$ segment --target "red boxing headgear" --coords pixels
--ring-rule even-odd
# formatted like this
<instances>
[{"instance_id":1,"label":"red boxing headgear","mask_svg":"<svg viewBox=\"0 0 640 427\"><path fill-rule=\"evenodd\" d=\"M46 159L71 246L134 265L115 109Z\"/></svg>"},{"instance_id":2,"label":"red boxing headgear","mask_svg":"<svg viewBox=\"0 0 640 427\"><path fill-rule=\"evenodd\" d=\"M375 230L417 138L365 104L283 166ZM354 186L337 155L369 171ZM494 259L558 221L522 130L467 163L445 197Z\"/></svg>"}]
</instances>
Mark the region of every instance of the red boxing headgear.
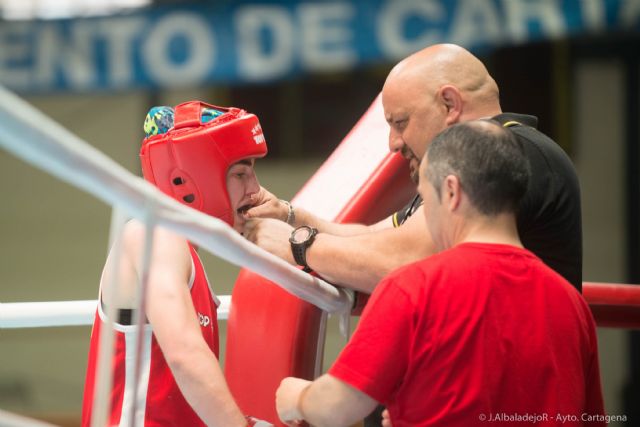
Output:
<instances>
[{"instance_id":1,"label":"red boxing headgear","mask_svg":"<svg viewBox=\"0 0 640 427\"><path fill-rule=\"evenodd\" d=\"M149 137L143 140L140 153L143 175L146 180L156 185L160 190L186 205L223 220L233 226L234 213L230 204L226 181L226 175L230 166L243 159L264 157L268 151L263 132L257 117L241 109L232 107L228 108L214 106L197 101L191 101L176 106L174 126L166 133ZM209 108L225 112L209 122L202 124L201 117L203 108Z\"/></svg>"}]
</instances>

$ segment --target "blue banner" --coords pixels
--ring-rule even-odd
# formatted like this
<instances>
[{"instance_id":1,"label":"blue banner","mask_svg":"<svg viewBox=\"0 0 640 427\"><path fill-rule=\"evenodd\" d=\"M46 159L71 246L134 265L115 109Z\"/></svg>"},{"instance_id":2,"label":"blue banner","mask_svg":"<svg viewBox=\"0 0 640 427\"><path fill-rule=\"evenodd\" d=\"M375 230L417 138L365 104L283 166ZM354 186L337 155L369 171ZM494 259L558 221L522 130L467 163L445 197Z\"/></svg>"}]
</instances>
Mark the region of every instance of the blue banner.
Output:
<instances>
[{"instance_id":1,"label":"blue banner","mask_svg":"<svg viewBox=\"0 0 640 427\"><path fill-rule=\"evenodd\" d=\"M338 71L380 62L393 62L432 43L450 42L474 49L546 39L559 38L582 33L595 34L608 31L637 31L640 26L640 0L355 0L349 1L257 0L251 3L226 1L218 4L145 9L129 15L49 21L0 21L0 83L23 93L62 91L120 90L143 87L181 87L205 84L246 83L271 81L310 72Z\"/></svg>"}]
</instances>

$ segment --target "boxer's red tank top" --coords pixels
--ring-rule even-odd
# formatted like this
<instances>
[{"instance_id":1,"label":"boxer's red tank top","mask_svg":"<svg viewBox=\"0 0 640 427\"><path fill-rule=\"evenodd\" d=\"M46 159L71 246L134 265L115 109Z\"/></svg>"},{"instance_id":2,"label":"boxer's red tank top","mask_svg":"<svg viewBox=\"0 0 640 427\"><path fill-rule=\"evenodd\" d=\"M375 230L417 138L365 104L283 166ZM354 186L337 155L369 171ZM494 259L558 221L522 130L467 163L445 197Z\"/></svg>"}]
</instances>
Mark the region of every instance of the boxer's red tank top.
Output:
<instances>
[{"instance_id":1,"label":"boxer's red tank top","mask_svg":"<svg viewBox=\"0 0 640 427\"><path fill-rule=\"evenodd\" d=\"M115 324L115 349L112 361L113 383L110 395L111 405L108 425L130 426L131 408L136 398L136 425L153 426L201 426L205 425L186 401L179 389L152 331L151 325L146 324L143 339L144 355L137 393L133 393L134 369L134 358L136 343L135 325ZM190 245L190 249L193 267L189 284L192 299L205 341L218 357L219 344L218 340L217 309L219 302L211 288L200 260L194 248ZM106 316L100 303L98 304L91 336L89 356L83 401L82 426L91 425L91 418L100 335Z\"/></svg>"}]
</instances>

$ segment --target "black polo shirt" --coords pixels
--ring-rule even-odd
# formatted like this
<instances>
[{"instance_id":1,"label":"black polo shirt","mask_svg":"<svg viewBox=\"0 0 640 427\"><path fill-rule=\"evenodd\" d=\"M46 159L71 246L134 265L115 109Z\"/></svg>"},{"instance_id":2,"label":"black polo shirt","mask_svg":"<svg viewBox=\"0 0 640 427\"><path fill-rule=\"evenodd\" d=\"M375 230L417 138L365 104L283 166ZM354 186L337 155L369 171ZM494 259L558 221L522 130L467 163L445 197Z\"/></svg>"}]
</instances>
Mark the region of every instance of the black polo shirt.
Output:
<instances>
[{"instance_id":1,"label":"black polo shirt","mask_svg":"<svg viewBox=\"0 0 640 427\"><path fill-rule=\"evenodd\" d=\"M551 139L536 129L538 119L533 116L509 113L504 113L492 118L515 133L518 137L530 162L532 174L528 190L520 205L517 217L518 232L525 248L529 249L580 291L582 290L582 234L580 186L574 166L564 151ZM418 195L407 206L393 215L394 226L398 226L411 216L422 202Z\"/></svg>"}]
</instances>

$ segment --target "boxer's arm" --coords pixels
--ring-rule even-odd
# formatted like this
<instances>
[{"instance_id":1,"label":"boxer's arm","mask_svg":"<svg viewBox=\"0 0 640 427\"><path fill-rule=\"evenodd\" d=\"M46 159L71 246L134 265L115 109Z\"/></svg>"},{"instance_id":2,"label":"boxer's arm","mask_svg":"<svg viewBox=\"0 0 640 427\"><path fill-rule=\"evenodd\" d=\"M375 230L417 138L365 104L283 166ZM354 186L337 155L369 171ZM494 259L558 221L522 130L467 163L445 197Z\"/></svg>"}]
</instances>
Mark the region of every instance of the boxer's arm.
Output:
<instances>
[{"instance_id":1,"label":"boxer's arm","mask_svg":"<svg viewBox=\"0 0 640 427\"><path fill-rule=\"evenodd\" d=\"M188 285L192 267L189 249L185 239L161 228L155 228L151 265L148 275L147 302L146 314L165 358L183 395L201 419L210 426L246 426L246 421L231 395L216 357L204 340L192 301ZM137 230L137 236L132 236L127 247L139 273L143 249L143 241L144 230Z\"/></svg>"}]
</instances>

